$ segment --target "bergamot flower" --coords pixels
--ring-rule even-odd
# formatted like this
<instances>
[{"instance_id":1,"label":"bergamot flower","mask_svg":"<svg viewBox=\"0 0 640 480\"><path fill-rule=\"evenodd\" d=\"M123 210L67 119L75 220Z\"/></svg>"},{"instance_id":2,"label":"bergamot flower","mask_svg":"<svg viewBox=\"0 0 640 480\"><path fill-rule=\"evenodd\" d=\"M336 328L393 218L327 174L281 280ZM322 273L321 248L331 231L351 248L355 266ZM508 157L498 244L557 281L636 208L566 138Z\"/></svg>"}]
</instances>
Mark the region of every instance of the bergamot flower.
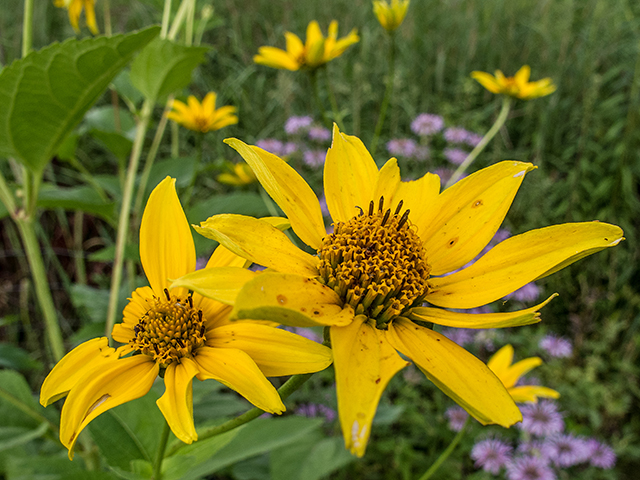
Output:
<instances>
[{"instance_id":1,"label":"bergamot flower","mask_svg":"<svg viewBox=\"0 0 640 480\"><path fill-rule=\"evenodd\" d=\"M99 32L96 21L95 10L95 0L54 0L54 6L61 8L66 8L68 12L69 20L76 34L80 32L79 23L79 18L84 8L86 13L85 12L87 26L94 35L97 35Z\"/></svg>"},{"instance_id":2,"label":"bergamot flower","mask_svg":"<svg viewBox=\"0 0 640 480\"><path fill-rule=\"evenodd\" d=\"M174 110L168 113L166 117L189 129L204 133L211 131L218 130L224 127L238 123L238 118L234 113L238 110L233 106L225 106L215 109L216 97L216 92L208 92L201 104L195 96L189 96L186 104L178 100L174 100L172 106Z\"/></svg>"},{"instance_id":3,"label":"bergamot flower","mask_svg":"<svg viewBox=\"0 0 640 480\"><path fill-rule=\"evenodd\" d=\"M175 191L175 180L167 177L151 193L143 215L140 231L140 258L150 286L136 289L123 313L123 323L114 326L113 339L126 345L117 349L109 348L107 338L94 339L77 346L57 364L45 380L41 389L40 403L45 406L67 395L61 414L60 440L68 448L71 459L78 435L92 420L105 411L146 394L160 373L164 378L165 394L156 402L174 434L186 444L197 440L192 411L192 379L214 379L236 391L253 404L267 412L281 414L285 408L276 390L266 377L314 372L326 368L331 362L331 352L328 348L289 332L274 328L271 322L229 323L230 307L196 293L191 295L186 288L170 286L171 280L195 271L196 255L190 228ZM219 266L215 270L222 275L229 266L241 266L246 262L222 247L214 251L204 271ZM226 288L238 281L242 282L258 274L241 268L245 276L236 274Z\"/></svg>"},{"instance_id":4,"label":"bergamot flower","mask_svg":"<svg viewBox=\"0 0 640 480\"><path fill-rule=\"evenodd\" d=\"M508 344L503 347L492 356L486 364L497 376L501 381L515 402L521 403L528 402L536 403L539 398L551 398L556 399L561 395L556 391L547 387L535 385L516 385L520 378L533 369L542 364L542 360L538 357L533 357L527 358L512 364L513 360L514 352L512 345Z\"/></svg>"},{"instance_id":5,"label":"bergamot flower","mask_svg":"<svg viewBox=\"0 0 640 480\"><path fill-rule=\"evenodd\" d=\"M324 166L324 194L334 225L333 233L327 233L318 199L304 179L283 160L263 150L234 139L225 139L251 166L262 185L287 216L294 232L314 253L298 248L284 233L262 220L240 215L215 215L194 228L248 260L268 268L238 290L231 319L266 319L293 326L328 326L335 367L339 416L346 445L355 455L363 456L371 430L371 425L381 394L394 374L409 364L399 353L414 362L436 385L483 424L509 426L521 420L521 414L502 382L485 364L452 341L428 327L432 324L462 328L496 328L531 324L540 321L539 311L550 299L526 310L502 313L473 314L444 309L469 309L488 304L589 254L620 243L623 231L617 226L596 222L574 223L551 226L508 238L465 268L479 254L496 233L526 173L536 167L526 162L504 161L470 175L440 193L439 176L428 173L416 181L402 182L396 158L390 159L380 170L360 139L343 134L334 126L333 141ZM210 294L223 285L212 268L209 279L199 278Z\"/></svg>"},{"instance_id":6,"label":"bergamot flower","mask_svg":"<svg viewBox=\"0 0 640 480\"><path fill-rule=\"evenodd\" d=\"M472 72L471 76L481 84L484 88L493 93L506 95L512 97L527 100L549 95L557 89L549 77L533 82L529 82L530 74L530 67L524 64L513 77L505 77L501 70L495 70L495 76L485 72L477 71Z\"/></svg>"},{"instance_id":7,"label":"bergamot flower","mask_svg":"<svg viewBox=\"0 0 640 480\"><path fill-rule=\"evenodd\" d=\"M409 6L409 0L391 0L390 4L388 0L375 0L373 3L373 10L379 22L383 28L389 32L395 31L403 22Z\"/></svg>"},{"instance_id":8,"label":"bergamot flower","mask_svg":"<svg viewBox=\"0 0 640 480\"><path fill-rule=\"evenodd\" d=\"M269 46L263 46L259 48L259 52L254 58L254 62L274 68L296 71L302 68L314 69L342 55L347 48L360 41L355 28L345 37L337 39L338 27L338 22L334 20L330 24L326 39L320 29L318 22L314 20L308 24L305 43L296 35L290 32L285 32L286 42L286 51L281 49Z\"/></svg>"}]
</instances>

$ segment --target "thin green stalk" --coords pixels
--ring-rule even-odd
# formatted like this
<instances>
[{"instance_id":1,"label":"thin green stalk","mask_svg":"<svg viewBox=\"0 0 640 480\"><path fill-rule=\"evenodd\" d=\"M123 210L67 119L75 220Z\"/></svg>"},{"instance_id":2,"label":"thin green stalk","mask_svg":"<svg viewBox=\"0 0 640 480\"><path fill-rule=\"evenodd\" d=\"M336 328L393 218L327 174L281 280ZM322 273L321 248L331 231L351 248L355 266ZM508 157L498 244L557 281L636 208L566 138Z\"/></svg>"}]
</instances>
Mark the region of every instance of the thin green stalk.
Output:
<instances>
[{"instance_id":1,"label":"thin green stalk","mask_svg":"<svg viewBox=\"0 0 640 480\"><path fill-rule=\"evenodd\" d=\"M22 46L22 57L26 57L32 49L33 37L33 20L34 0L25 0L24 5L23 27Z\"/></svg>"},{"instance_id":2,"label":"thin green stalk","mask_svg":"<svg viewBox=\"0 0 640 480\"><path fill-rule=\"evenodd\" d=\"M164 4L162 20L160 36L162 38L166 38L168 31L172 0L165 0Z\"/></svg>"},{"instance_id":3,"label":"thin green stalk","mask_svg":"<svg viewBox=\"0 0 640 480\"><path fill-rule=\"evenodd\" d=\"M222 424L217 426L204 429L197 434L200 441L226 432L234 429L253 420L266 412L256 407L241 415ZM278 390L281 399L284 400L301 387L314 373L305 374L295 375L289 378ZM167 456L170 456L186 445L181 442L175 444L170 447Z\"/></svg>"},{"instance_id":4,"label":"thin green stalk","mask_svg":"<svg viewBox=\"0 0 640 480\"><path fill-rule=\"evenodd\" d=\"M336 123L341 131L343 130L343 119L338 107L338 105L331 85L330 76L328 69L328 65L326 63L323 67L325 73L325 77L328 95L332 109L333 119Z\"/></svg>"},{"instance_id":5,"label":"thin green stalk","mask_svg":"<svg viewBox=\"0 0 640 480\"><path fill-rule=\"evenodd\" d=\"M448 458L455 449L463 437L467 426L470 420L470 417L467 418L461 429L453 439L447 448L443 451L435 462L431 466L418 480L427 480L433 476L433 475L447 458Z\"/></svg>"},{"instance_id":6,"label":"thin green stalk","mask_svg":"<svg viewBox=\"0 0 640 480\"><path fill-rule=\"evenodd\" d=\"M0 171L0 200L4 205L6 209L9 213L14 220L17 213L17 210L14 196L7 184L3 174Z\"/></svg>"},{"instance_id":7,"label":"thin green stalk","mask_svg":"<svg viewBox=\"0 0 640 480\"><path fill-rule=\"evenodd\" d=\"M371 145L371 155L375 156L376 151L382 129L390 100L392 96L393 90L395 71L395 35L392 31L389 36L390 40L389 51L389 57L388 61L389 65L387 83L379 115Z\"/></svg>"},{"instance_id":8,"label":"thin green stalk","mask_svg":"<svg viewBox=\"0 0 640 480\"><path fill-rule=\"evenodd\" d=\"M5 390L1 384L0 387L0 398L11 404L18 409L33 419L40 423L47 423L53 431L59 431L59 426L48 419L39 413L30 406L26 404L21 400L9 392Z\"/></svg>"},{"instance_id":9,"label":"thin green stalk","mask_svg":"<svg viewBox=\"0 0 640 480\"><path fill-rule=\"evenodd\" d=\"M136 175L144 141L153 108L153 101L145 100L142 108L126 176L119 219L116 242L116 247L110 292L105 333L108 338L111 338L111 331L115 322L117 312L118 300L118 296L122 279L125 245L127 241L130 218L131 206Z\"/></svg>"},{"instance_id":10,"label":"thin green stalk","mask_svg":"<svg viewBox=\"0 0 640 480\"><path fill-rule=\"evenodd\" d=\"M74 259L76 274L76 282L81 285L86 285L87 281L86 272L86 268L84 260L83 239L83 227L84 213L78 209L74 214L73 231Z\"/></svg>"},{"instance_id":11,"label":"thin green stalk","mask_svg":"<svg viewBox=\"0 0 640 480\"><path fill-rule=\"evenodd\" d=\"M198 177L198 172L202 163L203 153L203 144L204 132L196 132L196 159L193 168L192 176L188 187L183 197L183 204L185 209L189 206L193 193L194 188Z\"/></svg>"},{"instance_id":12,"label":"thin green stalk","mask_svg":"<svg viewBox=\"0 0 640 480\"><path fill-rule=\"evenodd\" d=\"M194 0L190 0L187 12L187 17L185 29L185 44L188 46L192 46L193 42L195 17L196 1Z\"/></svg>"},{"instance_id":13,"label":"thin green stalk","mask_svg":"<svg viewBox=\"0 0 640 480\"><path fill-rule=\"evenodd\" d=\"M176 14L172 25L167 36L167 38L174 41L185 19L189 5L191 0L182 0L181 5L180 5Z\"/></svg>"},{"instance_id":14,"label":"thin green stalk","mask_svg":"<svg viewBox=\"0 0 640 480\"><path fill-rule=\"evenodd\" d=\"M104 27L105 29L105 36L110 37L112 36L112 26L111 19L110 4L110 0L102 0L103 2Z\"/></svg>"},{"instance_id":15,"label":"thin green stalk","mask_svg":"<svg viewBox=\"0 0 640 480\"><path fill-rule=\"evenodd\" d=\"M178 159L180 154L179 149L179 125L175 122L171 124L171 158Z\"/></svg>"},{"instance_id":16,"label":"thin green stalk","mask_svg":"<svg viewBox=\"0 0 640 480\"><path fill-rule=\"evenodd\" d=\"M318 82L317 75L317 69L311 69L309 73L310 82L312 87L314 99L317 108L322 118L322 122L326 124L329 127L331 127L328 117L320 98Z\"/></svg>"},{"instance_id":17,"label":"thin green stalk","mask_svg":"<svg viewBox=\"0 0 640 480\"><path fill-rule=\"evenodd\" d=\"M162 465L170 432L170 428L168 424L165 419L163 429L158 447L156 458L154 464L153 476L153 480L162 480Z\"/></svg>"},{"instance_id":18,"label":"thin green stalk","mask_svg":"<svg viewBox=\"0 0 640 480\"><path fill-rule=\"evenodd\" d=\"M512 102L511 96L503 96L502 108L495 122L489 131L485 135L474 149L469 154L461 165L456 170L446 184L446 188L452 185L459 180L471 164L484 149L504 124L508 116Z\"/></svg>"}]
</instances>

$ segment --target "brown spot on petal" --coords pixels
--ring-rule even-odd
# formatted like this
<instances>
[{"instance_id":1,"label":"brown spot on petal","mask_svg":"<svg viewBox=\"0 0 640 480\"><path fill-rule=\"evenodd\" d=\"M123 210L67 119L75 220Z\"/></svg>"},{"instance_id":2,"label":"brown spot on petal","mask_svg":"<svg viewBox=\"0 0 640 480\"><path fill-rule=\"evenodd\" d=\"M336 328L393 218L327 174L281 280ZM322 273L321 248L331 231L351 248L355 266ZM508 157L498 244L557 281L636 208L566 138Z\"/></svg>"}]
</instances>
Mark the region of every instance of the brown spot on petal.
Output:
<instances>
[{"instance_id":1,"label":"brown spot on petal","mask_svg":"<svg viewBox=\"0 0 640 480\"><path fill-rule=\"evenodd\" d=\"M476 208L483 205L483 203L482 199L478 199L472 206L472 208Z\"/></svg>"},{"instance_id":2,"label":"brown spot on petal","mask_svg":"<svg viewBox=\"0 0 640 480\"><path fill-rule=\"evenodd\" d=\"M447 245L448 249L449 248L453 247L458 241L460 239L457 236L451 239L450 239Z\"/></svg>"},{"instance_id":3,"label":"brown spot on petal","mask_svg":"<svg viewBox=\"0 0 640 480\"><path fill-rule=\"evenodd\" d=\"M287 298L283 295L278 295L276 298L279 304L283 305L287 303Z\"/></svg>"}]
</instances>

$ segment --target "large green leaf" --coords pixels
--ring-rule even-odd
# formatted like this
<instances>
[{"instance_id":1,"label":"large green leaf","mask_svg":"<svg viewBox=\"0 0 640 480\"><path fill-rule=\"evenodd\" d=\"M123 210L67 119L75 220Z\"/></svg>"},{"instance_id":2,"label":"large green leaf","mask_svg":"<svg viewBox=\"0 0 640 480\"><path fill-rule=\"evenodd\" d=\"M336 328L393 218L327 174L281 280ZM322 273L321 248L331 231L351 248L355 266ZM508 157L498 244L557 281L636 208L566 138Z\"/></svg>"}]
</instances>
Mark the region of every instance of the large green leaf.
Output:
<instances>
[{"instance_id":1,"label":"large green leaf","mask_svg":"<svg viewBox=\"0 0 640 480\"><path fill-rule=\"evenodd\" d=\"M343 438L324 438L319 434L309 436L293 445L289 445L272 451L270 455L271 480L318 480L356 459L344 446Z\"/></svg>"},{"instance_id":2,"label":"large green leaf","mask_svg":"<svg viewBox=\"0 0 640 480\"><path fill-rule=\"evenodd\" d=\"M42 417L49 417L51 416L36 400L33 396L30 388L24 377L17 372L12 370L0 370L0 391L2 391L2 396L0 396L0 419L2 419L2 427L8 427L12 426L21 427L26 427L32 429L39 427L42 421ZM51 414L55 411L50 410Z\"/></svg>"},{"instance_id":3,"label":"large green leaf","mask_svg":"<svg viewBox=\"0 0 640 480\"><path fill-rule=\"evenodd\" d=\"M108 86L115 76L130 60L134 54L152 40L159 32L159 27L152 27L125 35L93 38L82 40L70 39L61 44L54 44L14 62L0 73L0 155L15 157L33 171L40 172L54 154L66 136L81 120L83 116Z\"/></svg>"},{"instance_id":4,"label":"large green leaf","mask_svg":"<svg viewBox=\"0 0 640 480\"><path fill-rule=\"evenodd\" d=\"M46 208L62 208L68 210L78 210L100 216L105 219L113 222L115 219L115 203L101 198L99 194L92 188L88 186L81 186L66 188L59 187L51 184L43 184L38 197L38 206Z\"/></svg>"},{"instance_id":5,"label":"large green leaf","mask_svg":"<svg viewBox=\"0 0 640 480\"><path fill-rule=\"evenodd\" d=\"M143 49L136 59L131 64L130 79L134 86L142 92L146 99L154 101L186 86L190 83L193 69L204 60L204 56L210 47L190 47L178 44L170 40L157 38Z\"/></svg>"}]
</instances>

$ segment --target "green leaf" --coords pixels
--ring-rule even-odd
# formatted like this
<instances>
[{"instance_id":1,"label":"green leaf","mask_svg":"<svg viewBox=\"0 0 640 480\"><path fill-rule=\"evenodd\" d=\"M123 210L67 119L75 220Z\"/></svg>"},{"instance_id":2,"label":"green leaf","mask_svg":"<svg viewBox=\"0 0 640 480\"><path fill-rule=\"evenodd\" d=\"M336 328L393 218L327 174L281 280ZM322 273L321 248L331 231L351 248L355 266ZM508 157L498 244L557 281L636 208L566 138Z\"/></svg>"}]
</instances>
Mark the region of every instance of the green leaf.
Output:
<instances>
[{"instance_id":1,"label":"green leaf","mask_svg":"<svg viewBox=\"0 0 640 480\"><path fill-rule=\"evenodd\" d=\"M178 44L169 40L157 38L146 46L131 65L130 78L134 86L143 93L146 99L154 102L162 97L167 95L186 86L190 83L193 69L204 60L204 56L210 47L190 47Z\"/></svg>"},{"instance_id":2,"label":"green leaf","mask_svg":"<svg viewBox=\"0 0 640 480\"><path fill-rule=\"evenodd\" d=\"M74 307L78 311L87 315L92 322L105 322L105 313L108 309L109 295L109 291L95 288L86 285L74 284L71 287L71 300Z\"/></svg>"},{"instance_id":3,"label":"green leaf","mask_svg":"<svg viewBox=\"0 0 640 480\"><path fill-rule=\"evenodd\" d=\"M119 123L120 129L116 128L114 107L110 105L95 106L87 112L81 125L78 130L82 133L86 133L86 131L98 130L104 132L117 133L118 131L135 135L135 129L136 125L135 120L130 112L122 107L118 111Z\"/></svg>"},{"instance_id":4,"label":"green leaf","mask_svg":"<svg viewBox=\"0 0 640 480\"><path fill-rule=\"evenodd\" d=\"M0 155L15 157L34 172L40 172L55 153L64 139L79 122L87 111L104 91L115 76L130 60L134 54L152 40L160 32L157 26L129 34L80 40L70 39L61 44L54 44L14 62L0 73Z\"/></svg>"},{"instance_id":5,"label":"green leaf","mask_svg":"<svg viewBox=\"0 0 640 480\"><path fill-rule=\"evenodd\" d=\"M45 417L45 410L35 399L32 394L28 384L22 375L15 371L11 370L0 370L0 417L3 427L13 426L22 427L37 428Z\"/></svg>"},{"instance_id":6,"label":"green leaf","mask_svg":"<svg viewBox=\"0 0 640 480\"><path fill-rule=\"evenodd\" d=\"M21 427L6 427L0 428L0 451L6 450L29 442L44 435L49 427L48 423L44 422L37 428L32 430Z\"/></svg>"},{"instance_id":7,"label":"green leaf","mask_svg":"<svg viewBox=\"0 0 640 480\"><path fill-rule=\"evenodd\" d=\"M55 456L47 457L30 455L25 457L20 457L10 458L8 462L6 476L7 480L116 480L117 478L114 474L105 472L84 470L82 461L69 461L66 455L62 456Z\"/></svg>"},{"instance_id":8,"label":"green leaf","mask_svg":"<svg viewBox=\"0 0 640 480\"><path fill-rule=\"evenodd\" d=\"M117 132L109 132L93 129L89 133L101 143L119 159L124 162L128 158L132 148L133 142L125 136Z\"/></svg>"},{"instance_id":9,"label":"green leaf","mask_svg":"<svg viewBox=\"0 0 640 480\"><path fill-rule=\"evenodd\" d=\"M7 343L0 343L0 368L7 368L16 370L25 371L41 368L42 367L41 363L31 358L31 356L26 351L15 345Z\"/></svg>"},{"instance_id":10,"label":"green leaf","mask_svg":"<svg viewBox=\"0 0 640 480\"><path fill-rule=\"evenodd\" d=\"M115 220L115 203L110 201L105 200L92 188L88 186L81 186L66 188L59 187L51 184L43 184L40 190L38 198L38 206L46 208L62 208L68 210L78 210L99 216L111 222Z\"/></svg>"}]
</instances>

